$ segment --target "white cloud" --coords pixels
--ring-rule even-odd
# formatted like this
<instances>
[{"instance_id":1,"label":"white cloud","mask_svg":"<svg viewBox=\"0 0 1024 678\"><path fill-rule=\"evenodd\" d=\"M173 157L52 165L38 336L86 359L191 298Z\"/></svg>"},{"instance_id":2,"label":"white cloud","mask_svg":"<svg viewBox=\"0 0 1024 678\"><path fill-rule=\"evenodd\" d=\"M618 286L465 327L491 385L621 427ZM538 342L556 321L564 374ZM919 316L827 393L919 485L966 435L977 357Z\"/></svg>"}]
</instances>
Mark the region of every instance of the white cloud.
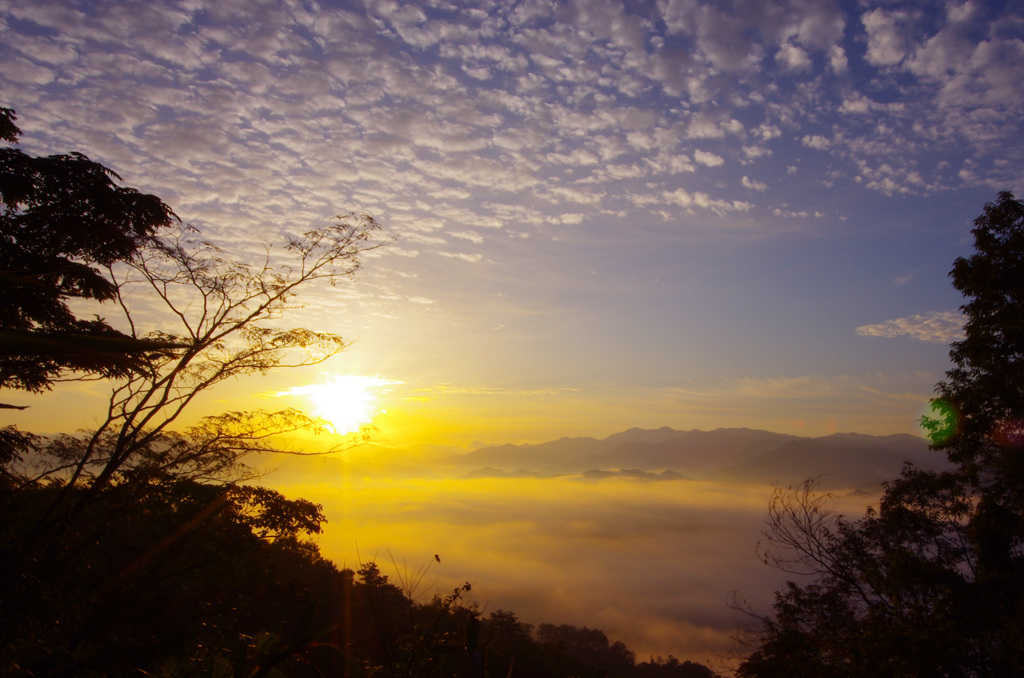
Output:
<instances>
[{"instance_id":1,"label":"white cloud","mask_svg":"<svg viewBox=\"0 0 1024 678\"><path fill-rule=\"evenodd\" d=\"M912 280L916 276L917 271L912 271L908 273L900 276L895 277L893 280L893 285L897 287L903 286Z\"/></svg>"},{"instance_id":2,"label":"white cloud","mask_svg":"<svg viewBox=\"0 0 1024 678\"><path fill-rule=\"evenodd\" d=\"M728 117L720 113L705 112L694 115L686 126L686 137L693 139L723 139L728 134L739 136L743 134L745 129L743 124L734 118Z\"/></svg>"},{"instance_id":3,"label":"white cloud","mask_svg":"<svg viewBox=\"0 0 1024 678\"><path fill-rule=\"evenodd\" d=\"M973 42L959 35L957 31L947 28L928 39L912 56L908 61L907 67L910 72L920 76L939 81L945 81L950 73L961 72L970 59L975 48Z\"/></svg>"},{"instance_id":4,"label":"white cloud","mask_svg":"<svg viewBox=\"0 0 1024 678\"><path fill-rule=\"evenodd\" d=\"M891 66L899 63L908 56L910 49L903 25L909 16L906 12L876 9L866 12L862 17L862 22L868 34L867 59L871 64L883 66Z\"/></svg>"},{"instance_id":5,"label":"white cloud","mask_svg":"<svg viewBox=\"0 0 1024 678\"><path fill-rule=\"evenodd\" d=\"M673 155L666 158L663 153L656 157L652 157L645 158L645 165L651 168L654 172L661 173L677 174L684 173L692 173L696 171L696 167L690 159L684 155Z\"/></svg>"},{"instance_id":6,"label":"white cloud","mask_svg":"<svg viewBox=\"0 0 1024 678\"><path fill-rule=\"evenodd\" d=\"M829 63L832 70L837 73L844 73L847 71L848 61L845 51L840 45L832 45L829 49Z\"/></svg>"},{"instance_id":7,"label":"white cloud","mask_svg":"<svg viewBox=\"0 0 1024 678\"><path fill-rule=\"evenodd\" d=\"M820 218L824 216L822 212L815 210L790 210L785 204L779 207L773 208L772 213L776 216L787 218L805 219L808 218Z\"/></svg>"},{"instance_id":8,"label":"white cloud","mask_svg":"<svg viewBox=\"0 0 1024 678\"><path fill-rule=\"evenodd\" d=\"M699 150L694 151L694 157L695 161L708 167L716 167L724 164L724 160L722 157L712 153Z\"/></svg>"},{"instance_id":9,"label":"white cloud","mask_svg":"<svg viewBox=\"0 0 1024 678\"><path fill-rule=\"evenodd\" d=\"M747 176L742 176L742 185L747 188L754 190L763 192L763 191L767 190L767 184L763 182L749 179Z\"/></svg>"},{"instance_id":10,"label":"white cloud","mask_svg":"<svg viewBox=\"0 0 1024 678\"><path fill-rule=\"evenodd\" d=\"M416 243L423 245L443 245L447 243L446 239L442 237L407 231L402 231L401 236L402 240L407 242Z\"/></svg>"},{"instance_id":11,"label":"white cloud","mask_svg":"<svg viewBox=\"0 0 1024 678\"><path fill-rule=\"evenodd\" d=\"M884 162L876 167L872 167L862 162L856 179L863 182L867 188L879 191L888 195L901 194L905 195L932 191L936 188L925 181L918 170L908 166Z\"/></svg>"},{"instance_id":12,"label":"white cloud","mask_svg":"<svg viewBox=\"0 0 1024 678\"><path fill-rule=\"evenodd\" d=\"M390 245L389 247L367 254L374 254L379 256L381 254L399 256L410 258L418 257L421 253L417 250L411 250L395 245Z\"/></svg>"},{"instance_id":13,"label":"white cloud","mask_svg":"<svg viewBox=\"0 0 1024 678\"><path fill-rule=\"evenodd\" d=\"M746 212L752 209L753 205L749 202L734 200L712 199L706 193L694 193L693 200L693 204L706 209L721 216L731 212Z\"/></svg>"},{"instance_id":14,"label":"white cloud","mask_svg":"<svg viewBox=\"0 0 1024 678\"><path fill-rule=\"evenodd\" d=\"M1024 39L995 39L979 43L972 51L970 57L956 73L944 82L939 99L945 105L973 107L984 106L1006 108L1011 116L1018 115L1021 108L1020 77L1024 67ZM918 67L919 61L914 61L911 67ZM924 64L923 68L934 68ZM921 64L926 63L922 57Z\"/></svg>"},{"instance_id":15,"label":"white cloud","mask_svg":"<svg viewBox=\"0 0 1024 678\"><path fill-rule=\"evenodd\" d=\"M455 238L463 239L474 243L475 244L481 244L484 242L483 237L474 231L452 231L449 235Z\"/></svg>"},{"instance_id":16,"label":"white cloud","mask_svg":"<svg viewBox=\"0 0 1024 678\"><path fill-rule=\"evenodd\" d=\"M487 67L479 67L463 66L463 70L468 76L478 80L485 81L491 79L493 75L491 69Z\"/></svg>"},{"instance_id":17,"label":"white cloud","mask_svg":"<svg viewBox=\"0 0 1024 678\"><path fill-rule=\"evenodd\" d=\"M780 48L776 56L776 60L782 64L789 70L796 70L805 71L810 69L812 64L811 60L807 52L797 45L790 43L785 43Z\"/></svg>"},{"instance_id":18,"label":"white cloud","mask_svg":"<svg viewBox=\"0 0 1024 678\"><path fill-rule=\"evenodd\" d=\"M689 207L693 202L693 197L684 189L680 188L673 191L663 194L663 198L666 203L678 205L682 207Z\"/></svg>"},{"instance_id":19,"label":"white cloud","mask_svg":"<svg viewBox=\"0 0 1024 678\"><path fill-rule=\"evenodd\" d=\"M925 314L918 314L886 321L878 324L860 326L855 330L858 335L890 338L904 336L924 342L946 344L963 338L963 326L964 318L960 312L933 312Z\"/></svg>"},{"instance_id":20,"label":"white cloud","mask_svg":"<svg viewBox=\"0 0 1024 678\"><path fill-rule=\"evenodd\" d=\"M826 137L818 135L805 135L800 141L806 146L818 150L827 150L831 145L831 141Z\"/></svg>"},{"instance_id":21,"label":"white cloud","mask_svg":"<svg viewBox=\"0 0 1024 678\"><path fill-rule=\"evenodd\" d=\"M721 123L721 128L727 133L735 135L742 135L745 129L742 123L735 119L730 119Z\"/></svg>"},{"instance_id":22,"label":"white cloud","mask_svg":"<svg viewBox=\"0 0 1024 678\"><path fill-rule=\"evenodd\" d=\"M471 263L475 263L481 261L482 255L478 253L474 254L461 253L457 253L444 251L440 251L439 254L443 257L459 259Z\"/></svg>"},{"instance_id":23,"label":"white cloud","mask_svg":"<svg viewBox=\"0 0 1024 678\"><path fill-rule=\"evenodd\" d=\"M10 21L0 42L0 88L19 109L29 152L82 150L122 172L127 183L160 194L190 221L222 230L233 247L250 247L253 233L270 236L352 208L372 214L404 240L369 257L395 256L426 280L442 256L502 264L518 255L490 228L548 243L555 224L588 225L565 231L595 233L617 219L646 228L663 214L704 212L700 219L679 219L684 229L745 213L801 219L821 216L798 192L817 187L870 189L884 196L922 196L960 187L1019 184L1020 81L1024 66L1017 11L994 12L982 3L949 3L932 17L888 3L881 8L807 0L782 0L735 6L703 0L655 0L639 12L616 1L501 4L449 12L421 5L320 7L314 16L300 5L260 5L252 22L236 22L243 3L138 3L130 13L102 4L88 10L60 0L9 0ZM766 194L772 177L770 205L738 200Z\"/></svg>"},{"instance_id":24,"label":"white cloud","mask_svg":"<svg viewBox=\"0 0 1024 678\"><path fill-rule=\"evenodd\" d=\"M850 97L844 98L839 108L840 112L858 114L868 113L872 107L872 102L864 96L858 94Z\"/></svg>"},{"instance_id":25,"label":"white cloud","mask_svg":"<svg viewBox=\"0 0 1024 678\"><path fill-rule=\"evenodd\" d=\"M771 150L763 146L743 146L742 150L745 156L749 159L754 159L771 155Z\"/></svg>"},{"instance_id":26,"label":"white cloud","mask_svg":"<svg viewBox=\"0 0 1024 678\"><path fill-rule=\"evenodd\" d=\"M543 196L555 203L562 200L579 204L597 205L602 200L603 194L599 192L585 189L580 189L562 186L555 186L546 189Z\"/></svg>"}]
</instances>

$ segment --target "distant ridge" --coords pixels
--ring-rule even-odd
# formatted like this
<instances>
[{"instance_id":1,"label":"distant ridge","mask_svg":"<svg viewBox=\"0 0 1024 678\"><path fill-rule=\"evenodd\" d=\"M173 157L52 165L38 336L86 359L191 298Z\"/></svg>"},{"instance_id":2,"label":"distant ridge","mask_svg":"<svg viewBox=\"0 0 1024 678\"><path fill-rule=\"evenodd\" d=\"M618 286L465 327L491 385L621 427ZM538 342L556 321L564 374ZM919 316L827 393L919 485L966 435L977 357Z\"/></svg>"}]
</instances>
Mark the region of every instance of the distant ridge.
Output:
<instances>
[{"instance_id":1,"label":"distant ridge","mask_svg":"<svg viewBox=\"0 0 1024 678\"><path fill-rule=\"evenodd\" d=\"M578 438L565 438L538 444L515 445L511 444L482 448L462 456L453 458L463 465L470 466L481 464L506 469L513 467L543 468L547 461L554 458L563 459L572 459L581 458L593 453L594 449L600 449L607 442L588 437Z\"/></svg>"},{"instance_id":2,"label":"distant ridge","mask_svg":"<svg viewBox=\"0 0 1024 678\"><path fill-rule=\"evenodd\" d=\"M823 486L863 487L879 485L898 476L906 459L898 453L874 444L833 444L824 439L806 439L788 442L779 448L740 463L721 469L713 475L717 478L745 482L768 482L785 485L798 483L807 478L821 476Z\"/></svg>"},{"instance_id":3,"label":"distant ridge","mask_svg":"<svg viewBox=\"0 0 1024 678\"><path fill-rule=\"evenodd\" d=\"M633 428L604 438L565 438L538 444L487 447L450 459L451 466L468 470L465 477L534 477L560 475L579 475L586 478L623 477L670 479L681 477L750 483L793 484L820 475L824 487L876 488L883 482L897 477L905 461L930 470L949 468L941 453L930 451L926 439L904 434L878 436L850 433L841 433L813 438L742 428L725 428L708 431L695 430L683 431L663 427L658 429Z\"/></svg>"}]
</instances>

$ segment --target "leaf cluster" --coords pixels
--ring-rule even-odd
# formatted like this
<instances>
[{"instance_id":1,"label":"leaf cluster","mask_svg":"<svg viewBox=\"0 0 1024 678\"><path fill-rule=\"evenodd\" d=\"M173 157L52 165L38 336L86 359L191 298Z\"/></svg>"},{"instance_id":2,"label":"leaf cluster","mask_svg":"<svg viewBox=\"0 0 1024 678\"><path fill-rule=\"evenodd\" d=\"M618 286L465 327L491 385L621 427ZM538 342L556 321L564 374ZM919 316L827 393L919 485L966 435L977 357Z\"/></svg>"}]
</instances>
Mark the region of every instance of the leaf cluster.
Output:
<instances>
[{"instance_id":1,"label":"leaf cluster","mask_svg":"<svg viewBox=\"0 0 1024 678\"><path fill-rule=\"evenodd\" d=\"M122 377L145 367L146 353L168 348L161 343L145 343L116 330L103 320L77 318L68 305L69 299L113 300L117 293L116 284L106 276L105 269L116 262L133 259L153 237L176 222L177 216L158 198L115 183L121 179L113 171L79 153L32 157L13 147L0 148L0 291L0 386L31 391L47 390L55 379L69 371L98 374L107 377ZM19 134L12 109L0 109L0 138L15 144Z\"/></svg>"}]
</instances>

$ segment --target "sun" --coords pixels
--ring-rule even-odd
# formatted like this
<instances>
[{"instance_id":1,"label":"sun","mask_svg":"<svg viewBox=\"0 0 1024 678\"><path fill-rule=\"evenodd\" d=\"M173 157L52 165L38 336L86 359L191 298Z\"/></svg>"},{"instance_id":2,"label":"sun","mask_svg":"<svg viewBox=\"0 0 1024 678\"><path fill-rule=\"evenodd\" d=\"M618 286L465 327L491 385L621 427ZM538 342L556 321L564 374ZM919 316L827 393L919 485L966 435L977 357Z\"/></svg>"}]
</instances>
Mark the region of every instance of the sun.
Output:
<instances>
[{"instance_id":1,"label":"sun","mask_svg":"<svg viewBox=\"0 0 1024 678\"><path fill-rule=\"evenodd\" d=\"M357 432L362 427L371 423L378 412L377 407L378 388L400 382L382 378L352 375L336 375L324 383L295 387L280 394L305 396L312 405L312 414L327 421L338 434Z\"/></svg>"}]
</instances>

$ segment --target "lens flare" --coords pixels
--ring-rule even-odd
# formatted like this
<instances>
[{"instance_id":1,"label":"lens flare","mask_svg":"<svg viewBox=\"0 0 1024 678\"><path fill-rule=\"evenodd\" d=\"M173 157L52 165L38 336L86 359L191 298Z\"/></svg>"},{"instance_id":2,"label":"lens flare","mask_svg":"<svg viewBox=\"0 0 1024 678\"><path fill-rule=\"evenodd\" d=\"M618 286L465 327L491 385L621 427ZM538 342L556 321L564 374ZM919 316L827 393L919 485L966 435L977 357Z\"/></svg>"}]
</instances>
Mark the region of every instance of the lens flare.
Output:
<instances>
[{"instance_id":1,"label":"lens flare","mask_svg":"<svg viewBox=\"0 0 1024 678\"><path fill-rule=\"evenodd\" d=\"M1024 448L1024 419L1020 418L1014 418L1002 423L996 431L996 438L1000 444L1006 447L1019 450Z\"/></svg>"},{"instance_id":2,"label":"lens flare","mask_svg":"<svg viewBox=\"0 0 1024 678\"><path fill-rule=\"evenodd\" d=\"M956 431L958 419L958 413L955 407L945 399L938 398L930 401L930 413L921 417L921 426L927 436L931 441L933 445L940 445L950 438Z\"/></svg>"}]
</instances>

